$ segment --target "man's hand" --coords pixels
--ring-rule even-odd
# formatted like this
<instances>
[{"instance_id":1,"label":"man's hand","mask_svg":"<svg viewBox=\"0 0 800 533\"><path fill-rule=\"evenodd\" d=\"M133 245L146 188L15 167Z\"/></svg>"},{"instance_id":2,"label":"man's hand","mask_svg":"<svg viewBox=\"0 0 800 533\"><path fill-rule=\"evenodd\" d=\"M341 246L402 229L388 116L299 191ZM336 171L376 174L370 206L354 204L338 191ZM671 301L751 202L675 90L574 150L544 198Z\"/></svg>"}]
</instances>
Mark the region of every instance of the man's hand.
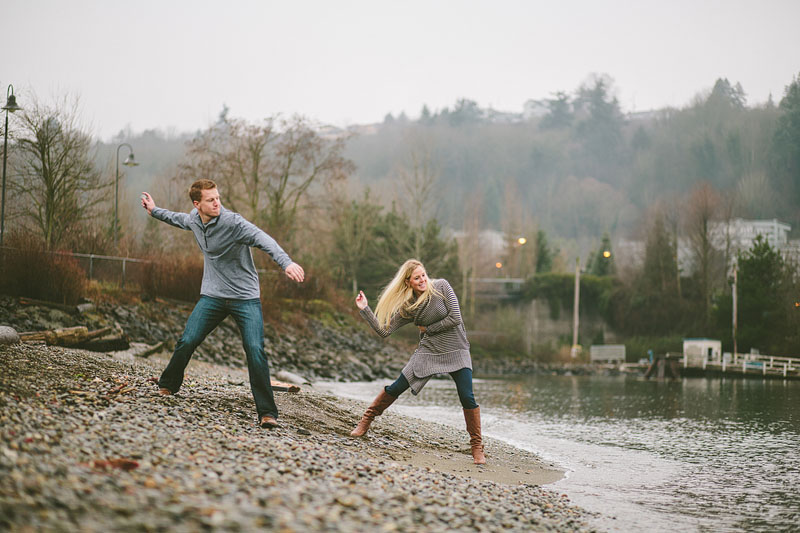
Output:
<instances>
[{"instance_id":1,"label":"man's hand","mask_svg":"<svg viewBox=\"0 0 800 533\"><path fill-rule=\"evenodd\" d=\"M367 299L363 292L364 291L359 291L355 301L357 307L361 310L367 307L368 303Z\"/></svg>"},{"instance_id":2,"label":"man's hand","mask_svg":"<svg viewBox=\"0 0 800 533\"><path fill-rule=\"evenodd\" d=\"M142 203L142 207L147 211L149 215L152 214L152 209L156 207L154 202L150 194L144 191L141 198Z\"/></svg>"},{"instance_id":3,"label":"man's hand","mask_svg":"<svg viewBox=\"0 0 800 533\"><path fill-rule=\"evenodd\" d=\"M304 281L304 272L303 268L299 265L293 262L285 269L285 273L288 277L294 281L299 283Z\"/></svg>"}]
</instances>

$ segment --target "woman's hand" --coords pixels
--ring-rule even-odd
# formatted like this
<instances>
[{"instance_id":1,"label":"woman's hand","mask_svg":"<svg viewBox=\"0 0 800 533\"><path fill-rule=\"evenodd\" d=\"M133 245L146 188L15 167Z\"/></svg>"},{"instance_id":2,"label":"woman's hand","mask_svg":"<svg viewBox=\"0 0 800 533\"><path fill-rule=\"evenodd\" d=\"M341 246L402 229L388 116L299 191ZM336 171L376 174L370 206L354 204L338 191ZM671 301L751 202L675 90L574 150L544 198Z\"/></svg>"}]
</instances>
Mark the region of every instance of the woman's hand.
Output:
<instances>
[{"instance_id":1,"label":"woman's hand","mask_svg":"<svg viewBox=\"0 0 800 533\"><path fill-rule=\"evenodd\" d=\"M420 331L420 332L425 333L427 329L426 326L419 325L417 326Z\"/></svg>"},{"instance_id":2,"label":"woman's hand","mask_svg":"<svg viewBox=\"0 0 800 533\"><path fill-rule=\"evenodd\" d=\"M362 310L367 307L368 303L367 298L364 294L363 291L359 291L359 292L355 300L356 306L361 310Z\"/></svg>"}]
</instances>

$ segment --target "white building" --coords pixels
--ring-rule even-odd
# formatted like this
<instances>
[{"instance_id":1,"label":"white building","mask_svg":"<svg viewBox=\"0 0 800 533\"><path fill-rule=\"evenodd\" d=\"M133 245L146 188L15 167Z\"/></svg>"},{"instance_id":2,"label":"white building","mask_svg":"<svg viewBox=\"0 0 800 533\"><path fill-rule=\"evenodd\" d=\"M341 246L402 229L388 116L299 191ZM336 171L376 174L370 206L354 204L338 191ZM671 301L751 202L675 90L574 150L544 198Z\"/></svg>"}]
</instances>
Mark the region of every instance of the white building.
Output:
<instances>
[{"instance_id":1,"label":"white building","mask_svg":"<svg viewBox=\"0 0 800 533\"><path fill-rule=\"evenodd\" d=\"M800 264L800 241L787 239L791 230L791 226L776 219L766 220L747 220L739 218L735 218L728 221L719 221L711 222L709 226L709 233L712 246L719 252L727 252L732 266L738 252L745 252L750 250L756 237L760 235L787 260L796 264ZM615 247L617 257L632 265L643 265L645 253L645 241L625 240L620 239ZM694 256L690 240L685 237L679 237L677 244L677 259L678 267L685 276L694 271Z\"/></svg>"},{"instance_id":2,"label":"white building","mask_svg":"<svg viewBox=\"0 0 800 533\"><path fill-rule=\"evenodd\" d=\"M721 361L722 353L722 344L720 340L704 338L688 338L683 340L683 354L687 359L690 364L702 365L702 361Z\"/></svg>"},{"instance_id":3,"label":"white building","mask_svg":"<svg viewBox=\"0 0 800 533\"><path fill-rule=\"evenodd\" d=\"M715 222L710 225L710 234L715 248L724 250L729 243L732 251L745 251L751 248L754 240L760 235L773 247L780 250L788 244L788 235L791 229L790 225L781 222L776 219L768 220L745 220L738 217L726 222Z\"/></svg>"}]
</instances>

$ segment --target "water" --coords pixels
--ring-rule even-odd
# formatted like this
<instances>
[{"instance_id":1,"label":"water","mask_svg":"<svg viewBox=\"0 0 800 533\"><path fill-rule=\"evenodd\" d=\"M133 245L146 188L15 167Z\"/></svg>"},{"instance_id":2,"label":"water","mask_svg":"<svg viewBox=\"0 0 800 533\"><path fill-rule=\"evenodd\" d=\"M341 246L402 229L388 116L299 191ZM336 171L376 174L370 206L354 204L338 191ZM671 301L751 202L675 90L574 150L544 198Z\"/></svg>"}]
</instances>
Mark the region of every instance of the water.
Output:
<instances>
[{"instance_id":1,"label":"water","mask_svg":"<svg viewBox=\"0 0 800 533\"><path fill-rule=\"evenodd\" d=\"M568 494L575 504L602 514L593 525L613 531L800 531L800 381L740 379L686 379L669 382L648 381L626 376L528 376L475 381L475 395L482 408L483 433L535 452L567 470L566 477L548 487ZM462 430L464 425L454 385L451 380L432 380L417 398L405 393L393 407L406 414L447 424ZM341 395L370 401L384 383L324 384L325 388Z\"/></svg>"}]
</instances>

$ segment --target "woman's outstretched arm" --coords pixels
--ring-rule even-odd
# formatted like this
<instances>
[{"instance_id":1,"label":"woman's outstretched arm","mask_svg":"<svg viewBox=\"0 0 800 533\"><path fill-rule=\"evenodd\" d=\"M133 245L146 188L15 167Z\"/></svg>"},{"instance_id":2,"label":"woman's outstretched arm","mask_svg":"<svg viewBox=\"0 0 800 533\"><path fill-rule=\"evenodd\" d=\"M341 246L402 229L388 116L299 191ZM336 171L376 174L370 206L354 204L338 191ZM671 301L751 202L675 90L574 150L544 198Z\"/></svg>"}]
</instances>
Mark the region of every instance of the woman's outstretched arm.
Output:
<instances>
[{"instance_id":1,"label":"woman's outstretched arm","mask_svg":"<svg viewBox=\"0 0 800 533\"><path fill-rule=\"evenodd\" d=\"M356 299L356 304L360 311L361 315L373 329L382 337L387 337L401 327L411 322L412 318L403 317L400 312L394 314L389 324L386 328L382 327L374 313L370 308L366 297L362 291L360 291Z\"/></svg>"}]
</instances>

